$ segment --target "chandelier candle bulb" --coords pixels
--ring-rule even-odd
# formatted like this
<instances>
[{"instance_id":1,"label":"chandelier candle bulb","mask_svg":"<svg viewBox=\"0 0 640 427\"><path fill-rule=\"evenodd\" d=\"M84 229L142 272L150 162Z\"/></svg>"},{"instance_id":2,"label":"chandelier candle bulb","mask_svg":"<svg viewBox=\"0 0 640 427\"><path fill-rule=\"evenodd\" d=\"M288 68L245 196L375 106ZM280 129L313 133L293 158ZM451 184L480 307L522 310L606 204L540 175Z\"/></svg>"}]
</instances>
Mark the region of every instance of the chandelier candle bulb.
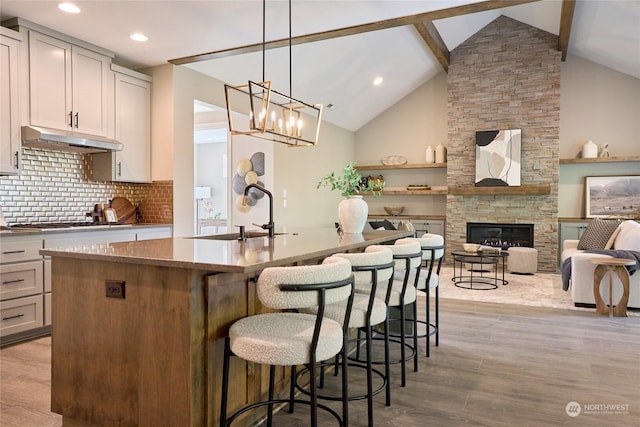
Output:
<instances>
[{"instance_id":1,"label":"chandelier candle bulb","mask_svg":"<svg viewBox=\"0 0 640 427\"><path fill-rule=\"evenodd\" d=\"M275 111L272 111L271 116L271 121L270 128L273 130L275 130L275 127L276 115Z\"/></svg>"}]
</instances>

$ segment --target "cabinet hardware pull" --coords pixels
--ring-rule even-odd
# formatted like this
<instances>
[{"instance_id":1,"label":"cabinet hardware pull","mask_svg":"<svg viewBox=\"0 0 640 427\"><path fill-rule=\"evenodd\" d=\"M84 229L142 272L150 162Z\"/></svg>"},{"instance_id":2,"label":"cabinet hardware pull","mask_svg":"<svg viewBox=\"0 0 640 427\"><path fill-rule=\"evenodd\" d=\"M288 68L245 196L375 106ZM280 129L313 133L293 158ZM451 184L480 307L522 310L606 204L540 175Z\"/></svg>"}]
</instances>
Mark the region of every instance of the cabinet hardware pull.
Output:
<instances>
[{"instance_id":1,"label":"cabinet hardware pull","mask_svg":"<svg viewBox=\"0 0 640 427\"><path fill-rule=\"evenodd\" d=\"M4 285L11 284L20 283L25 281L25 279L17 279L15 280L7 281L3 281L2 284Z\"/></svg>"},{"instance_id":2,"label":"cabinet hardware pull","mask_svg":"<svg viewBox=\"0 0 640 427\"><path fill-rule=\"evenodd\" d=\"M22 317L26 316L23 314L19 314L14 316L4 317L1 319L4 321Z\"/></svg>"},{"instance_id":3,"label":"cabinet hardware pull","mask_svg":"<svg viewBox=\"0 0 640 427\"><path fill-rule=\"evenodd\" d=\"M75 117L75 128L77 129L79 125L79 114L80 113L76 112Z\"/></svg>"},{"instance_id":4,"label":"cabinet hardware pull","mask_svg":"<svg viewBox=\"0 0 640 427\"><path fill-rule=\"evenodd\" d=\"M122 162L120 162L122 161L118 162L118 176L122 176Z\"/></svg>"},{"instance_id":5,"label":"cabinet hardware pull","mask_svg":"<svg viewBox=\"0 0 640 427\"><path fill-rule=\"evenodd\" d=\"M24 250L17 250L15 251L4 251L1 253L6 254L14 254L27 252Z\"/></svg>"},{"instance_id":6,"label":"cabinet hardware pull","mask_svg":"<svg viewBox=\"0 0 640 427\"><path fill-rule=\"evenodd\" d=\"M73 127L73 113L71 110L68 115L69 117L69 126L72 127Z\"/></svg>"},{"instance_id":7,"label":"cabinet hardware pull","mask_svg":"<svg viewBox=\"0 0 640 427\"><path fill-rule=\"evenodd\" d=\"M19 153L20 152L16 151L14 157L15 155L15 168L18 169L19 169Z\"/></svg>"}]
</instances>

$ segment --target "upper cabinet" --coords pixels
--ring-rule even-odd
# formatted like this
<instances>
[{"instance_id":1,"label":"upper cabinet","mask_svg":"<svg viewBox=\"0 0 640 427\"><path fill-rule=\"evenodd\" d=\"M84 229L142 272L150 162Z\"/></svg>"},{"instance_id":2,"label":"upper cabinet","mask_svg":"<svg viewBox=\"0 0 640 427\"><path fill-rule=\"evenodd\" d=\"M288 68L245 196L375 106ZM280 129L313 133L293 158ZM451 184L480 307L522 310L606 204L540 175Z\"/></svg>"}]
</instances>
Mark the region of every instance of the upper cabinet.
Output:
<instances>
[{"instance_id":1,"label":"upper cabinet","mask_svg":"<svg viewBox=\"0 0 640 427\"><path fill-rule=\"evenodd\" d=\"M21 145L19 107L19 50L22 37L20 33L0 27L0 95L0 140L0 175L14 175L20 173Z\"/></svg>"},{"instance_id":2,"label":"upper cabinet","mask_svg":"<svg viewBox=\"0 0 640 427\"><path fill-rule=\"evenodd\" d=\"M109 132L109 66L112 58L93 51L35 31L29 31L29 53L30 121L31 125L107 137Z\"/></svg>"},{"instance_id":3,"label":"upper cabinet","mask_svg":"<svg viewBox=\"0 0 640 427\"><path fill-rule=\"evenodd\" d=\"M113 153L102 153L93 155L93 179L101 181L151 182L151 152L150 147L151 141L150 118L151 86L151 78L143 74L131 71L112 64L114 83L115 111L115 139L123 144L124 150Z\"/></svg>"}]
</instances>

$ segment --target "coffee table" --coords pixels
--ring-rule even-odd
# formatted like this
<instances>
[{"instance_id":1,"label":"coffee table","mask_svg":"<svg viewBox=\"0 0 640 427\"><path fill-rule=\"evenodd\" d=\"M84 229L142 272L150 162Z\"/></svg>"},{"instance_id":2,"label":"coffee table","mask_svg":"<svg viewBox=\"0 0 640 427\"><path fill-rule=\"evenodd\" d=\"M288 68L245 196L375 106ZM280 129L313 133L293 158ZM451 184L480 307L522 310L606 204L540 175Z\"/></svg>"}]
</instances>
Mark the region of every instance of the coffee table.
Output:
<instances>
[{"instance_id":1,"label":"coffee table","mask_svg":"<svg viewBox=\"0 0 640 427\"><path fill-rule=\"evenodd\" d=\"M492 252L486 252L480 251L476 252L458 251L453 251L453 275L452 280L457 287L468 289L487 290L496 289L499 284L505 285L509 283L505 278L505 261L508 256L508 251ZM482 266L487 265L493 266L494 272L493 276L485 275L486 270ZM471 264L468 275L464 273L464 263ZM502 276L498 278L498 272L500 268L501 263ZM481 268L474 268L474 265L479 265Z\"/></svg>"}]
</instances>

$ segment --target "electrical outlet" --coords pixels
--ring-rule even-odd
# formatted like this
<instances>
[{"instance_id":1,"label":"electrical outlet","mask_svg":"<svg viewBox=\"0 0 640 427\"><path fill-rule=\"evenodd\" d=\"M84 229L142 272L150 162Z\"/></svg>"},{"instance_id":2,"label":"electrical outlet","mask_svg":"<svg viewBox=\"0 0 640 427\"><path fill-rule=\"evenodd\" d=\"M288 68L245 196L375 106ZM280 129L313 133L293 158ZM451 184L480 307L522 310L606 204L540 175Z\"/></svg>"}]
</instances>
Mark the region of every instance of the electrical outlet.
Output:
<instances>
[{"instance_id":1,"label":"electrical outlet","mask_svg":"<svg viewBox=\"0 0 640 427\"><path fill-rule=\"evenodd\" d=\"M125 299L125 287L126 281L105 280L106 297L111 298L118 298Z\"/></svg>"}]
</instances>

